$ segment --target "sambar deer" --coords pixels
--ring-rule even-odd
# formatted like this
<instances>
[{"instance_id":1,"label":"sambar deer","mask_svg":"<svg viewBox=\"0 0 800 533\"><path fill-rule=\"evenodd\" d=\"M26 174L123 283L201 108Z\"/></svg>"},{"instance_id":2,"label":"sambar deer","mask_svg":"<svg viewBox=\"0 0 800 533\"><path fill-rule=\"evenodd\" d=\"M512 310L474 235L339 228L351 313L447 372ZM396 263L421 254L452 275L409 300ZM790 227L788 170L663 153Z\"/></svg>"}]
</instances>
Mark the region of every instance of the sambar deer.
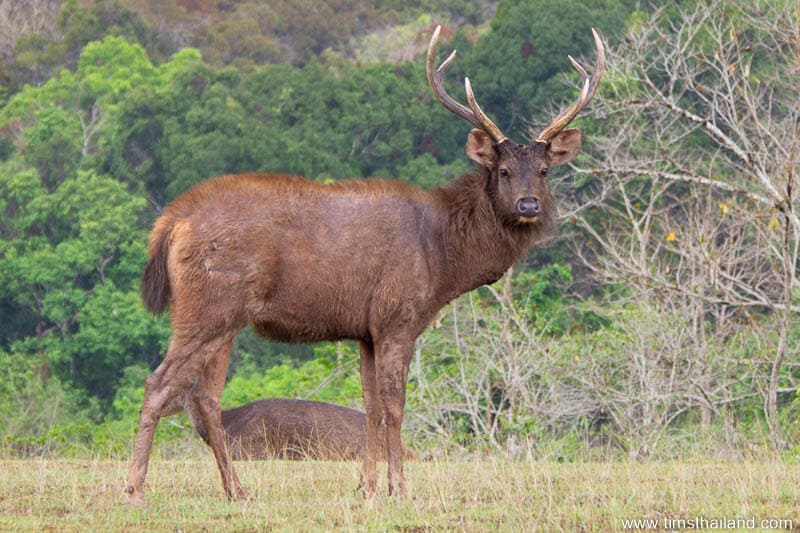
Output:
<instances>
[{"instance_id":1,"label":"sambar deer","mask_svg":"<svg viewBox=\"0 0 800 533\"><path fill-rule=\"evenodd\" d=\"M554 225L556 210L547 179L548 168L570 161L580 150L581 131L565 128L593 96L604 69L604 45L593 29L598 58L592 76L570 57L583 80L578 99L553 119L531 142L522 145L509 140L478 106L468 79L464 81L469 108L454 100L444 89L443 74L455 57L455 51L435 69L439 27L433 33L427 52L427 75L435 97L446 108L474 126L466 141L466 155L480 166L448 185L425 191L404 182L369 179L341 181L328 185L284 175L264 174L227 175L199 183L167 206L152 228L142 286L144 305L155 314L171 308L172 339L162 362L147 381L126 487L132 502L144 501L143 490L154 432L160 418L185 408L199 433L213 451L228 498L246 498L229 456L220 417L220 401L234 335L249 324L265 338L294 343L352 339L358 341L363 398L367 419L367 451L363 463L361 486L366 497L375 495L377 483L376 464L378 427L385 422L389 494L405 494L401 433L408 371L415 340L442 307L459 295L496 280Z\"/></svg>"},{"instance_id":2,"label":"sambar deer","mask_svg":"<svg viewBox=\"0 0 800 533\"><path fill-rule=\"evenodd\" d=\"M366 417L363 412L335 404L295 399L271 398L252 402L230 410L222 411L221 420L225 433L229 452L234 460L251 460L270 459L344 461L363 459L366 449ZM378 458L385 461L385 424L379 427ZM413 453L406 449L405 454L406 459L415 457Z\"/></svg>"}]
</instances>

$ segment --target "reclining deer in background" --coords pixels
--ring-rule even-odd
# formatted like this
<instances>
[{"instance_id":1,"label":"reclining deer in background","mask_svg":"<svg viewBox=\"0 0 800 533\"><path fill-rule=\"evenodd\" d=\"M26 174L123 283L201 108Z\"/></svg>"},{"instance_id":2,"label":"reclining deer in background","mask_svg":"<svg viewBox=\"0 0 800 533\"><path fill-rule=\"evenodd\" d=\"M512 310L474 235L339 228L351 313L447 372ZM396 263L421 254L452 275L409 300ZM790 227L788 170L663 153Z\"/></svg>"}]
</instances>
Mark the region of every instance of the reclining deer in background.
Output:
<instances>
[{"instance_id":1,"label":"reclining deer in background","mask_svg":"<svg viewBox=\"0 0 800 533\"><path fill-rule=\"evenodd\" d=\"M254 460L275 458L294 460L320 460L343 461L363 459L366 448L366 415L360 411L335 404L293 399L271 398L255 401L221 413L221 421L226 434L228 449L234 460ZM379 428L378 459L385 460L385 424ZM404 457L414 459L414 453L405 448Z\"/></svg>"},{"instance_id":2,"label":"reclining deer in background","mask_svg":"<svg viewBox=\"0 0 800 533\"><path fill-rule=\"evenodd\" d=\"M201 182L171 203L153 225L141 290L147 308L157 314L171 307L172 340L161 364L148 379L126 487L132 501L141 501L154 432L160 418L185 408L198 432L213 450L227 497L246 498L229 456L220 419L220 401L234 335L249 324L264 337L285 342L310 342L349 339L358 340L363 398L367 419L367 452L364 458L361 487L367 497L376 494L377 428L385 422L389 494L405 494L401 433L408 369L416 338L446 303L478 286L494 282L554 225L556 211L546 175L549 167L570 161L580 150L581 132L565 127L592 98L604 69L604 47L596 31L597 63L591 76L570 57L583 79L578 100L558 115L528 145L511 142L478 106L468 80L464 79L469 108L452 99L444 89L442 76L456 55L454 51L437 70L434 64L440 28L436 28L427 53L427 75L434 94L442 105L474 126L466 141L466 154L480 166L448 185L425 192L405 182L373 179L346 180L326 185L291 176L268 174L228 175Z\"/></svg>"}]
</instances>

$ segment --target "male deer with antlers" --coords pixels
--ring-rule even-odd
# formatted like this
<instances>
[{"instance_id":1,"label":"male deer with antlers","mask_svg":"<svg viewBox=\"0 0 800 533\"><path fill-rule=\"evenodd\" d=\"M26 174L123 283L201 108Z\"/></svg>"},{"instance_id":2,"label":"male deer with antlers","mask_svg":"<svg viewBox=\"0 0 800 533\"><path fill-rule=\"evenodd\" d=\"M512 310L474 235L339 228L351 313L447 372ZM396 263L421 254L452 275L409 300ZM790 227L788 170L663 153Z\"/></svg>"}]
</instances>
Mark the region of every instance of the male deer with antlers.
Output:
<instances>
[{"instance_id":1,"label":"male deer with antlers","mask_svg":"<svg viewBox=\"0 0 800 533\"><path fill-rule=\"evenodd\" d=\"M141 502L154 431L160 418L185 408L199 433L213 451L228 498L246 498L230 459L221 422L220 401L234 335L249 324L265 337L290 343L346 339L358 340L363 397L367 420L367 451L363 461L362 489L367 497L375 495L378 427L385 422L389 494L405 494L401 432L408 370L416 338L446 303L478 286L496 281L533 243L544 237L555 221L555 207L546 176L549 167L570 161L580 150L581 132L565 127L593 97L604 69L604 47L596 31L597 63L591 76L570 57L583 79L578 101L554 118L530 144L511 142L478 106L468 79L464 79L469 108L452 99L444 89L443 74L455 56L455 50L437 70L434 65L439 32L436 28L427 51L427 75L434 94L443 106L475 127L467 137L466 152L480 167L446 186L425 192L404 182L369 179L343 181L325 185L286 175L252 174L222 176L196 185L169 205L151 231L142 288L146 308L158 314L170 306L173 335L164 360L147 381L126 489L132 501Z\"/></svg>"}]
</instances>

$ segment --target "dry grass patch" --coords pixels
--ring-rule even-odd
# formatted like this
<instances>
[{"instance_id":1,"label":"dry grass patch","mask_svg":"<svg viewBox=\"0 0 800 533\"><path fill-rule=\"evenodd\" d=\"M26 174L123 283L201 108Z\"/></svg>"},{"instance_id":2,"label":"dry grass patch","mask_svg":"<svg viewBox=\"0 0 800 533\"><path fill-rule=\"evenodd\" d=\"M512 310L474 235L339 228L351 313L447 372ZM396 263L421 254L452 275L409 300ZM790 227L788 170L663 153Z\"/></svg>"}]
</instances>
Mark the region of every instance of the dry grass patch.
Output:
<instances>
[{"instance_id":1,"label":"dry grass patch","mask_svg":"<svg viewBox=\"0 0 800 533\"><path fill-rule=\"evenodd\" d=\"M210 459L186 461L153 460L148 478L149 503L145 508L128 508L123 488L127 464L119 461L25 460L0 462L0 530L27 531L135 531L364 530L432 531L449 530L479 531L490 530L604 531L621 529L624 519L663 519L717 518L722 517L791 520L795 528L800 528L800 466L780 463L587 463L573 464L485 462L416 462L406 466L413 497L401 501L386 497L385 479L381 497L366 503L356 491L360 465L353 463L267 461L237 464L237 470L253 498L246 502L226 502L215 466Z\"/></svg>"}]
</instances>

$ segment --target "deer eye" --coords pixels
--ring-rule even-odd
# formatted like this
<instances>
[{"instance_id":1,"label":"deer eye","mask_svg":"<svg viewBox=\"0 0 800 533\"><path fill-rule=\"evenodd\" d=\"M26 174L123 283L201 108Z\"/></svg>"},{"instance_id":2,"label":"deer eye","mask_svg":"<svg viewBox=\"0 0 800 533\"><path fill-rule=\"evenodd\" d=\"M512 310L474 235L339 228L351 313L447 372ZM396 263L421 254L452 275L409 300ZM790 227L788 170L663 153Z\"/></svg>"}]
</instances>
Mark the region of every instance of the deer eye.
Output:
<instances>
[{"instance_id":1,"label":"deer eye","mask_svg":"<svg viewBox=\"0 0 800 533\"><path fill-rule=\"evenodd\" d=\"M548 167L544 167L540 169L540 175L542 176L546 176L548 172Z\"/></svg>"},{"instance_id":2,"label":"deer eye","mask_svg":"<svg viewBox=\"0 0 800 533\"><path fill-rule=\"evenodd\" d=\"M499 174L504 177L508 177L509 176L509 172L507 168L505 167L501 167L499 170Z\"/></svg>"}]
</instances>

